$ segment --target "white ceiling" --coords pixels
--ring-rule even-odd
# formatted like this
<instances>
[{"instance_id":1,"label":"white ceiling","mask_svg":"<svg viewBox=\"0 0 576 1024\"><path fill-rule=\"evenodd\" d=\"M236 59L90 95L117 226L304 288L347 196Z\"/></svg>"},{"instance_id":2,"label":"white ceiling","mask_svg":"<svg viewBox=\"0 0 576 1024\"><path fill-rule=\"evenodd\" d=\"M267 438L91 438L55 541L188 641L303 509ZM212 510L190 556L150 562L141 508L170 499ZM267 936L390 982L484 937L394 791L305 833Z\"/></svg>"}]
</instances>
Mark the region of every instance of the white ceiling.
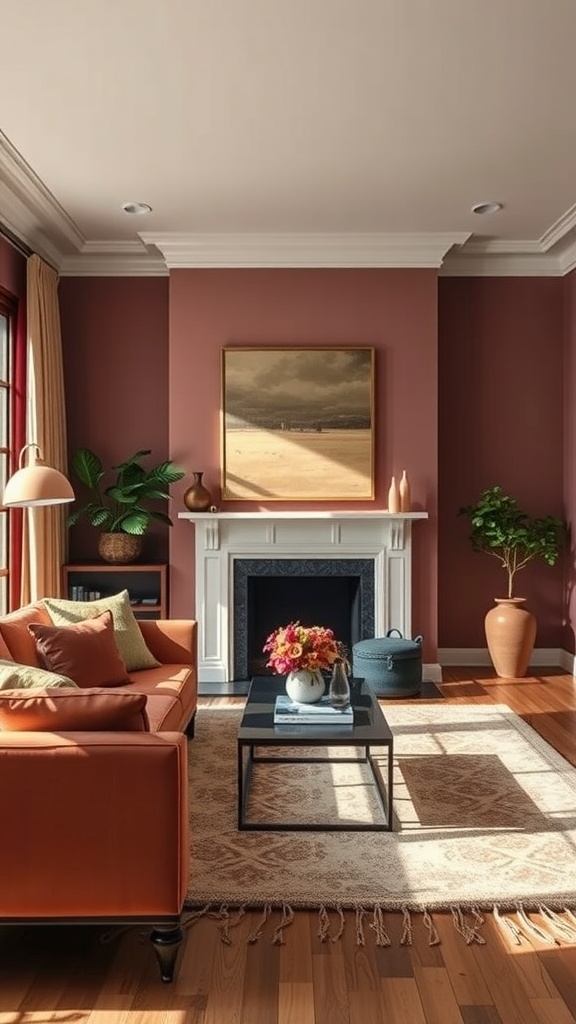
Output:
<instances>
[{"instance_id":1,"label":"white ceiling","mask_svg":"<svg viewBox=\"0 0 576 1024\"><path fill-rule=\"evenodd\" d=\"M66 273L165 273L173 266L436 266L446 273L566 274L576 263L576 0L0 0L0 222ZM487 199L503 202L503 212L484 219L470 212L473 204ZM120 207L131 200L149 203L154 211L146 217L127 216Z\"/></svg>"}]
</instances>

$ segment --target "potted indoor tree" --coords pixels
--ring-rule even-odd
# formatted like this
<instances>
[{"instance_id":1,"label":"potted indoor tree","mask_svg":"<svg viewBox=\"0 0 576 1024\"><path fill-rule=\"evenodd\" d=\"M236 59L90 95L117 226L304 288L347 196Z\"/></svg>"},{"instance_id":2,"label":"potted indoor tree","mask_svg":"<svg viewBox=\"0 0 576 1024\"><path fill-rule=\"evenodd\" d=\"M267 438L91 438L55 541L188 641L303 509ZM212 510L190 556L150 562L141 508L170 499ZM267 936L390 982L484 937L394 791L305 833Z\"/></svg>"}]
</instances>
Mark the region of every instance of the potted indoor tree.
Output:
<instances>
[{"instance_id":1,"label":"potted indoor tree","mask_svg":"<svg viewBox=\"0 0 576 1024\"><path fill-rule=\"evenodd\" d=\"M115 479L105 487L104 479L106 475L101 459L89 448L80 448L73 454L72 465L78 478L91 494L90 500L71 513L68 519L69 526L73 526L82 518L86 518L93 527L100 531L98 547L100 556L107 562L124 564L135 561L141 552L142 538L154 520L170 526L172 522L169 516L155 505L169 498L169 486L183 477L186 473L170 460L161 462L148 468L142 465L142 459L151 454L151 450L140 450L123 462L110 468L115 472Z\"/></svg>"},{"instance_id":2,"label":"potted indoor tree","mask_svg":"<svg viewBox=\"0 0 576 1024\"><path fill-rule=\"evenodd\" d=\"M556 564L566 538L566 522L554 516L531 517L519 507L515 499L505 494L500 486L494 486L483 491L475 503L461 508L458 514L468 516L471 528L469 539L474 551L483 551L495 557L505 572L507 581L507 597L495 598L496 607L489 610L485 619L485 629L488 649L497 674L505 678L517 678L525 675L533 648L536 634L536 619L523 605L526 599L515 595L516 574L535 559L540 558L551 566Z\"/></svg>"}]
</instances>

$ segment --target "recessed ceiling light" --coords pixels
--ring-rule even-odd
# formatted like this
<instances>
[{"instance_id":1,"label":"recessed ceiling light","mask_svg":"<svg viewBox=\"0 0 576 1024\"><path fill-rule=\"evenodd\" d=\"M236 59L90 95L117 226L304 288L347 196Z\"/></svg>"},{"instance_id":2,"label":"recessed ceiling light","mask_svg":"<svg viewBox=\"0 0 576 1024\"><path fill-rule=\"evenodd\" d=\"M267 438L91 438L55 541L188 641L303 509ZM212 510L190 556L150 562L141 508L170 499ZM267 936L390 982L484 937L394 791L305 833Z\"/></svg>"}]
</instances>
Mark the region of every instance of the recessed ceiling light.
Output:
<instances>
[{"instance_id":1,"label":"recessed ceiling light","mask_svg":"<svg viewBox=\"0 0 576 1024\"><path fill-rule=\"evenodd\" d=\"M149 204L138 202L127 202L122 205L122 210L126 213L136 215L146 214L152 212L152 208Z\"/></svg>"},{"instance_id":2,"label":"recessed ceiling light","mask_svg":"<svg viewBox=\"0 0 576 1024\"><path fill-rule=\"evenodd\" d=\"M476 204L472 207L472 212L479 215L489 215L501 211L503 208L503 204L496 201L489 201L487 202L483 202Z\"/></svg>"}]
</instances>

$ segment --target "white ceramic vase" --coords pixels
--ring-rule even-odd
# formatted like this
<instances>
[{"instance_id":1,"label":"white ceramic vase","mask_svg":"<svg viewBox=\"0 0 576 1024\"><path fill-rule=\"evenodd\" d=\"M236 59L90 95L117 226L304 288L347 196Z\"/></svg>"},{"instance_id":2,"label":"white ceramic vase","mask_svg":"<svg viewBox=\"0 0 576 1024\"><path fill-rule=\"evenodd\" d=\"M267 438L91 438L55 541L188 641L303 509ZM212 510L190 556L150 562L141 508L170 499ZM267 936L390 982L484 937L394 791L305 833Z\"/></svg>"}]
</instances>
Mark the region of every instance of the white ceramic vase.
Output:
<instances>
[{"instance_id":1,"label":"white ceramic vase","mask_svg":"<svg viewBox=\"0 0 576 1024\"><path fill-rule=\"evenodd\" d=\"M316 671L301 669L289 673L286 678L286 692L291 699L299 703L314 703L325 693L325 681L320 671Z\"/></svg>"}]
</instances>

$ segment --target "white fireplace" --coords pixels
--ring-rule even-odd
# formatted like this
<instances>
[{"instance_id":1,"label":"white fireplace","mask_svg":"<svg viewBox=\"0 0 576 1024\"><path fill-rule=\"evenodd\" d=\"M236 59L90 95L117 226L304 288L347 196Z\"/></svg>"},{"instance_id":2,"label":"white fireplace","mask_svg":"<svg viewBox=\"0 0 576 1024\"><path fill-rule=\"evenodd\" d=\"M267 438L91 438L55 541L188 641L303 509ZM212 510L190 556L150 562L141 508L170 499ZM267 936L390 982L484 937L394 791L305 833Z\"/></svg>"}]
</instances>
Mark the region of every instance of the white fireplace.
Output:
<instances>
[{"instance_id":1,"label":"white fireplace","mask_svg":"<svg viewBox=\"0 0 576 1024\"><path fill-rule=\"evenodd\" d=\"M370 588L370 628L375 636L384 636L390 628L398 628L405 637L411 637L412 523L429 515L425 512L389 513L384 511L306 512L276 512L268 511L201 513L181 512L179 518L189 520L195 530L195 594L198 625L198 664L199 682L203 684L233 682L238 663L238 637L235 633L235 593L238 600L237 569L241 565L273 562L277 565L280 560L306 560L308 569L315 559L334 562L337 574L348 559L351 566L373 564L373 584Z\"/></svg>"}]
</instances>

